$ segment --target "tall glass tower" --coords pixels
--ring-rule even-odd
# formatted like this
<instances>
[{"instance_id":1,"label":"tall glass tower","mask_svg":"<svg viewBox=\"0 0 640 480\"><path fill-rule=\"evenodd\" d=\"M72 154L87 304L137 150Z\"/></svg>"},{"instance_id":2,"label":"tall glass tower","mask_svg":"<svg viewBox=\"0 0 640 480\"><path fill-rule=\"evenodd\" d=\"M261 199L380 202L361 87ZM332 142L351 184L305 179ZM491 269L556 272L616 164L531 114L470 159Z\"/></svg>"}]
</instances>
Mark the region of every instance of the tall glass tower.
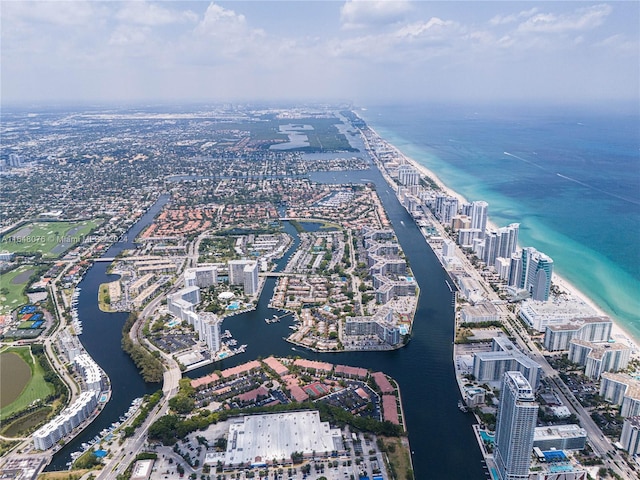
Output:
<instances>
[{"instance_id":1,"label":"tall glass tower","mask_svg":"<svg viewBox=\"0 0 640 480\"><path fill-rule=\"evenodd\" d=\"M549 297L553 267L553 260L543 253L539 252L534 247L525 247L522 252L522 270L520 287L529 291L533 300L547 301Z\"/></svg>"},{"instance_id":2,"label":"tall glass tower","mask_svg":"<svg viewBox=\"0 0 640 480\"><path fill-rule=\"evenodd\" d=\"M538 408L531 386L522 373L515 371L509 371L504 374L502 385L501 397L497 415L494 458L501 480L528 480L533 444L534 431L536 424Z\"/></svg>"}]
</instances>

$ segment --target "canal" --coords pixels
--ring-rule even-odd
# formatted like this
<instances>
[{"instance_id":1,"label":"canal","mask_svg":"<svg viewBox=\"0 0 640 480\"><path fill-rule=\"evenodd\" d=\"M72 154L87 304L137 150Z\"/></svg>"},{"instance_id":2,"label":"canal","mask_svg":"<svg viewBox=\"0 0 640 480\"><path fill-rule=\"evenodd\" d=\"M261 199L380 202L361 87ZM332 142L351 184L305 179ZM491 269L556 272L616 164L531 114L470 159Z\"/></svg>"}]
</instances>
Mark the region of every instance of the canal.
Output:
<instances>
[{"instance_id":1,"label":"canal","mask_svg":"<svg viewBox=\"0 0 640 480\"><path fill-rule=\"evenodd\" d=\"M239 343L248 345L245 353L188 373L191 378L242 363L260 356L298 356L383 371L398 381L412 450L415 478L478 479L486 478L481 455L472 430L473 416L459 412L457 402L460 397L456 382L453 361L454 311L452 293L447 283L450 279L420 233L412 218L400 204L376 167L363 171L315 173L310 176L312 180L327 183L371 183L375 185L421 290L411 341L399 350L384 352L317 353L293 346L283 339L289 334L290 318L274 324L267 324L263 321L276 313L267 307L275 285L275 278L267 279L257 307L254 311L229 317L224 320L222 328L229 329ZM113 394L111 400L98 419L79 437L57 453L48 469L62 469L69 459L69 455L124 413L133 399L158 388L144 383L130 359L120 349L121 328L128 314L105 314L97 308L97 292L99 284L108 281L105 264L97 263L89 270L81 283L82 289L79 300L79 312L84 331L81 339L86 349L105 370L112 380ZM157 212L162 205L157 204L134 227L138 232L151 222L153 211ZM125 246L114 245L105 255L113 256ZM285 230L297 240L295 229L285 222ZM295 244L279 264L280 269L295 249ZM138 234L131 230L128 237L132 239Z\"/></svg>"}]
</instances>

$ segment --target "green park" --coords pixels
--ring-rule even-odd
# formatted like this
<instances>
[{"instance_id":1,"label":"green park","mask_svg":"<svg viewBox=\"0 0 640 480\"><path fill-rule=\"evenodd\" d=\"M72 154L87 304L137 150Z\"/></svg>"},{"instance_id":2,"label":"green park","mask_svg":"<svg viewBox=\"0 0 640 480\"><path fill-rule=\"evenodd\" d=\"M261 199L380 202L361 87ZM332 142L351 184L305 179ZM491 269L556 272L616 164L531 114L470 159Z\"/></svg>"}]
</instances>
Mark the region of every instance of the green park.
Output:
<instances>
[{"instance_id":1,"label":"green park","mask_svg":"<svg viewBox=\"0 0 640 480\"><path fill-rule=\"evenodd\" d=\"M50 395L54 393L54 389L45 379L45 373L37 358L33 355L29 346L11 347L3 349L0 353L0 420L4 424L6 419L17 413L27 409L31 406L43 401Z\"/></svg>"},{"instance_id":2,"label":"green park","mask_svg":"<svg viewBox=\"0 0 640 480\"><path fill-rule=\"evenodd\" d=\"M17 268L0 275L0 315L4 315L8 314L13 310L29 301L25 294L25 289L31 277L37 271L33 265L22 265Z\"/></svg>"}]
</instances>

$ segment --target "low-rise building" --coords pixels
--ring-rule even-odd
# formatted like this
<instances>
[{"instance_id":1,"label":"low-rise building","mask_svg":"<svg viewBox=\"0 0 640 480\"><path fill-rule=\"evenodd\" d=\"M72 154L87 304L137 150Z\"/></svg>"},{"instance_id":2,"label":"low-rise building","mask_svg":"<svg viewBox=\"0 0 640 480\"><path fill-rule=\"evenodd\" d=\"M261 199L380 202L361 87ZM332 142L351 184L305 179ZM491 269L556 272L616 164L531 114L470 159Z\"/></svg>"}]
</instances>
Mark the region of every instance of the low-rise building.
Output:
<instances>
[{"instance_id":1,"label":"low-rise building","mask_svg":"<svg viewBox=\"0 0 640 480\"><path fill-rule=\"evenodd\" d=\"M563 324L551 325L547 325L545 329L544 344L545 348L549 351L560 351L569 349L569 345L572 339L579 339L594 343L607 342L611 334L612 322L610 318L594 316L592 317L577 318Z\"/></svg>"},{"instance_id":2,"label":"low-rise building","mask_svg":"<svg viewBox=\"0 0 640 480\"><path fill-rule=\"evenodd\" d=\"M547 301L543 301L527 299L521 303L519 315L530 327L540 332L545 332L547 327L553 325L562 325L573 322L575 319L595 316L596 312L590 307L583 302L578 300L559 298L554 298Z\"/></svg>"},{"instance_id":3,"label":"low-rise building","mask_svg":"<svg viewBox=\"0 0 640 480\"><path fill-rule=\"evenodd\" d=\"M499 315L496 307L489 301L475 304L476 305L467 305L463 306L460 312L460 321L463 323L477 323L497 321L499 320Z\"/></svg>"},{"instance_id":4,"label":"low-rise building","mask_svg":"<svg viewBox=\"0 0 640 480\"><path fill-rule=\"evenodd\" d=\"M543 450L579 450L584 449L586 443L587 435L586 430L578 425L572 424L556 425L541 427L536 427L534 431L534 441L533 445Z\"/></svg>"},{"instance_id":5,"label":"low-rise building","mask_svg":"<svg viewBox=\"0 0 640 480\"><path fill-rule=\"evenodd\" d=\"M229 427L227 447L224 459L224 464L227 469L241 465L265 466L274 459L287 463L291 463L291 455L295 452L299 452L305 457L309 458L314 455L320 457L328 457L334 452L343 453L344 447L340 429L332 429L327 422L321 422L318 411L303 411L299 412L284 412L271 414L249 415L232 420Z\"/></svg>"},{"instance_id":6,"label":"low-rise building","mask_svg":"<svg viewBox=\"0 0 640 480\"><path fill-rule=\"evenodd\" d=\"M537 389L542 373L542 367L532 359L528 357L523 353L506 337L502 336L492 338L492 351L488 352L479 352L474 354L473 369L473 374L476 380L480 382L490 381L497 382L503 378L505 372L512 371L517 371L523 374L529 382L533 389Z\"/></svg>"}]
</instances>

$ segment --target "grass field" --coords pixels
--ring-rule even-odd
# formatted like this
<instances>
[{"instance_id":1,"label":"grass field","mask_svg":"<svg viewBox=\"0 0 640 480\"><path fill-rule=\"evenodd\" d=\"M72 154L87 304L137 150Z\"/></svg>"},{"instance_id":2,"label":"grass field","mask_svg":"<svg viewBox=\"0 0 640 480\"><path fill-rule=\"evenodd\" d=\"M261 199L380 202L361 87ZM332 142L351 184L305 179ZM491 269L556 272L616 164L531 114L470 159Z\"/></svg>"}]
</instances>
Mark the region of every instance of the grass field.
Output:
<instances>
[{"instance_id":1,"label":"grass field","mask_svg":"<svg viewBox=\"0 0 640 480\"><path fill-rule=\"evenodd\" d=\"M403 480L413 478L413 472L411 466L409 447L407 437L385 437L379 436L378 438L384 445L384 450L392 469L395 475L392 474L392 478L402 479Z\"/></svg>"},{"instance_id":2,"label":"grass field","mask_svg":"<svg viewBox=\"0 0 640 480\"><path fill-rule=\"evenodd\" d=\"M8 314L16 308L28 302L28 298L24 293L25 288L30 277L35 270L35 266L23 265L15 269L0 275L0 315Z\"/></svg>"},{"instance_id":3,"label":"grass field","mask_svg":"<svg viewBox=\"0 0 640 480\"><path fill-rule=\"evenodd\" d=\"M31 356L30 347L26 346L24 347L10 347L1 351L0 355L14 353L18 354L29 367L31 372L31 377L18 397L10 404L2 407L0 415L0 422L14 413L22 410L37 400L43 400L50 394L54 392L53 388L44 379L42 368L38 362ZM10 382L18 380L9 375L2 375L0 378L0 389L10 389L12 385Z\"/></svg>"},{"instance_id":4,"label":"grass field","mask_svg":"<svg viewBox=\"0 0 640 480\"><path fill-rule=\"evenodd\" d=\"M4 235L0 244L0 250L4 250L18 254L30 254L41 253L43 258L57 258L73 246L79 242L101 223L98 219L79 222L34 222L28 223Z\"/></svg>"},{"instance_id":5,"label":"grass field","mask_svg":"<svg viewBox=\"0 0 640 480\"><path fill-rule=\"evenodd\" d=\"M83 470L64 471L48 472L44 472L38 475L38 480L78 480L84 475L91 471L88 469L81 469Z\"/></svg>"},{"instance_id":6,"label":"grass field","mask_svg":"<svg viewBox=\"0 0 640 480\"><path fill-rule=\"evenodd\" d=\"M109 291L109 283L104 283L99 286L98 301L99 309L104 312L111 312L110 301L106 302L108 298L110 300Z\"/></svg>"}]
</instances>

